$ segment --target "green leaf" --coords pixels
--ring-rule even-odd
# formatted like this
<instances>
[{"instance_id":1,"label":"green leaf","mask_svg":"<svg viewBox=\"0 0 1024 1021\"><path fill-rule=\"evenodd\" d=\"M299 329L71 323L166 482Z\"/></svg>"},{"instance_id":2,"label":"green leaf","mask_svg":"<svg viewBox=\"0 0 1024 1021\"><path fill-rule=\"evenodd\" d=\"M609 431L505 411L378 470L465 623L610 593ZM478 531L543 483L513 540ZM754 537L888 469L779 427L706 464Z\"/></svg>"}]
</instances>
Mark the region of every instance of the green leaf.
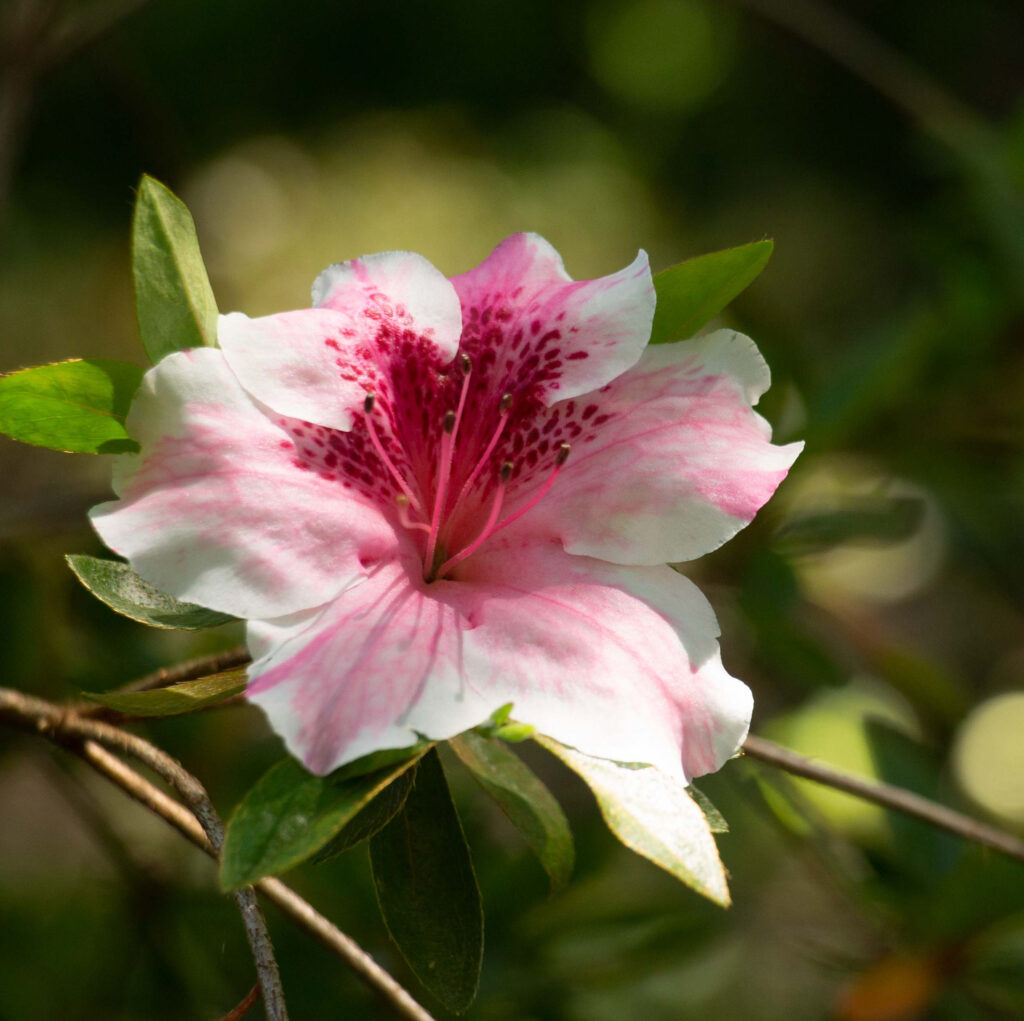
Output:
<instances>
[{"instance_id":1,"label":"green leaf","mask_svg":"<svg viewBox=\"0 0 1024 1021\"><path fill-rule=\"evenodd\" d=\"M403 807L413 785L416 771L415 766L404 772L363 808L334 838L312 857L313 863L319 864L372 837L393 819Z\"/></svg>"},{"instance_id":2,"label":"green leaf","mask_svg":"<svg viewBox=\"0 0 1024 1021\"><path fill-rule=\"evenodd\" d=\"M663 868L692 888L725 907L730 903L725 873L708 822L700 808L682 784L651 766L633 766L588 756L546 737L540 736L535 739L564 762L584 780L594 793L603 816L610 829L623 844Z\"/></svg>"},{"instance_id":3,"label":"green leaf","mask_svg":"<svg viewBox=\"0 0 1024 1021\"><path fill-rule=\"evenodd\" d=\"M163 717L188 713L223 700L246 690L246 671L244 666L209 676L159 689L135 692L83 692L83 698L132 716Z\"/></svg>"},{"instance_id":4,"label":"green leaf","mask_svg":"<svg viewBox=\"0 0 1024 1021\"><path fill-rule=\"evenodd\" d=\"M908 540L919 530L924 514L924 503L921 498L910 496L887 497L881 495L862 497L846 496L838 506L791 515L776 531L777 546L788 556L815 554L845 544L864 546L882 546Z\"/></svg>"},{"instance_id":5,"label":"green leaf","mask_svg":"<svg viewBox=\"0 0 1024 1021\"><path fill-rule=\"evenodd\" d=\"M700 808L707 821L712 833L729 833L728 823L716 807L704 793L691 783L687 789L690 795Z\"/></svg>"},{"instance_id":6,"label":"green leaf","mask_svg":"<svg viewBox=\"0 0 1024 1021\"><path fill-rule=\"evenodd\" d=\"M411 759L418 759L433 746L433 742L423 739L413 745L374 752L346 764L330 775L336 781L362 776Z\"/></svg>"},{"instance_id":7,"label":"green leaf","mask_svg":"<svg viewBox=\"0 0 1024 1021\"><path fill-rule=\"evenodd\" d=\"M126 563L83 555L67 555L65 559L82 584L95 596L116 612L137 621L157 628L195 630L213 627L236 620L230 615L207 609L191 603L179 601L161 592L143 580Z\"/></svg>"},{"instance_id":8,"label":"green leaf","mask_svg":"<svg viewBox=\"0 0 1024 1021\"><path fill-rule=\"evenodd\" d=\"M124 420L143 374L143 369L130 363L107 359L76 359L68 361L25 369L0 377L0 432L25 443L74 453L123 453L139 450L138 445L124 429Z\"/></svg>"},{"instance_id":9,"label":"green leaf","mask_svg":"<svg viewBox=\"0 0 1024 1021\"><path fill-rule=\"evenodd\" d=\"M230 890L252 883L265 876L278 874L301 863L325 846L368 804L418 760L414 757L386 769L347 780L312 775L290 757L271 768L250 790L236 810L227 828L220 869L220 881L223 889Z\"/></svg>"},{"instance_id":10,"label":"green leaf","mask_svg":"<svg viewBox=\"0 0 1024 1021\"><path fill-rule=\"evenodd\" d=\"M574 864L574 844L568 821L558 803L547 787L514 752L499 741L468 732L450 741L450 747L471 772L481 786L495 801L524 838L549 876L552 893L567 886Z\"/></svg>"},{"instance_id":11,"label":"green leaf","mask_svg":"<svg viewBox=\"0 0 1024 1021\"><path fill-rule=\"evenodd\" d=\"M467 1009L476 995L483 952L483 916L481 902L469 852L436 749L431 751L422 760L413 788L401 812L369 842L376 894L388 931L416 976L448 1009L458 1014Z\"/></svg>"},{"instance_id":12,"label":"green leaf","mask_svg":"<svg viewBox=\"0 0 1024 1021\"><path fill-rule=\"evenodd\" d=\"M154 363L175 351L198 346L216 346L217 306L200 252L194 222L186 206L168 188L145 174L139 183L132 225L132 263L139 330L146 351Z\"/></svg>"},{"instance_id":13,"label":"green leaf","mask_svg":"<svg viewBox=\"0 0 1024 1021\"><path fill-rule=\"evenodd\" d=\"M657 299L650 343L654 344L681 340L692 336L736 297L762 272L773 251L773 241L764 240L689 259L657 274L653 278Z\"/></svg>"}]
</instances>

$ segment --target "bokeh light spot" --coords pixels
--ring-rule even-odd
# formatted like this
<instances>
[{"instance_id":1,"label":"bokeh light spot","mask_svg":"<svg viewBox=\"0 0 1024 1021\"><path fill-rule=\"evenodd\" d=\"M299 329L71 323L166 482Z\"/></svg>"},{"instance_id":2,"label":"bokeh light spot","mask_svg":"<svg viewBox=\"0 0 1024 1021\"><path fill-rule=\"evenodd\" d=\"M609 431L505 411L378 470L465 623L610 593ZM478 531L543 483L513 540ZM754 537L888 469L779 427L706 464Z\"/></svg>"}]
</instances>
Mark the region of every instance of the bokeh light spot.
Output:
<instances>
[{"instance_id":1,"label":"bokeh light spot","mask_svg":"<svg viewBox=\"0 0 1024 1021\"><path fill-rule=\"evenodd\" d=\"M712 94L725 78L731 65L734 49L731 25L722 11L696 0L626 0L595 9L590 22L588 36L591 72L607 90L627 102L665 112L678 112L698 107Z\"/></svg>"},{"instance_id":2,"label":"bokeh light spot","mask_svg":"<svg viewBox=\"0 0 1024 1021\"><path fill-rule=\"evenodd\" d=\"M954 749L954 767L957 779L964 791L975 801L990 812L1016 822L1024 822L1024 739L1024 692L1018 691L998 695L986 701L972 711L959 730Z\"/></svg>"}]
</instances>

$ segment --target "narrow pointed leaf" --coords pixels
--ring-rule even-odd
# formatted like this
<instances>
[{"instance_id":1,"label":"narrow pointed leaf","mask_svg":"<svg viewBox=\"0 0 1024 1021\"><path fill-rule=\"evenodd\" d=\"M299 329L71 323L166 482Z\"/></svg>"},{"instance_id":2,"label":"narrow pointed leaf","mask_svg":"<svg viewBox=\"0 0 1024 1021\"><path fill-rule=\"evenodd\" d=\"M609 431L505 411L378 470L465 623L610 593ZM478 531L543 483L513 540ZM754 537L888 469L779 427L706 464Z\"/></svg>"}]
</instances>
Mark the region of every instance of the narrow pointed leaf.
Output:
<instances>
[{"instance_id":1,"label":"narrow pointed leaf","mask_svg":"<svg viewBox=\"0 0 1024 1021\"><path fill-rule=\"evenodd\" d=\"M414 766L404 772L363 808L334 838L311 858L314 863L319 864L371 838L393 819L403 807L412 788L416 770Z\"/></svg>"},{"instance_id":2,"label":"narrow pointed leaf","mask_svg":"<svg viewBox=\"0 0 1024 1021\"><path fill-rule=\"evenodd\" d=\"M246 795L228 824L221 861L220 880L223 889L231 890L292 868L316 853L330 841L368 804L418 760L414 757L386 769L347 780L315 776L306 771L295 759L287 758L270 769Z\"/></svg>"},{"instance_id":3,"label":"narrow pointed leaf","mask_svg":"<svg viewBox=\"0 0 1024 1021\"><path fill-rule=\"evenodd\" d=\"M66 452L85 453L123 453L139 450L138 445L125 430L124 420L143 374L143 369L130 363L109 359L76 359L22 370L0 377L0 432L23 442Z\"/></svg>"},{"instance_id":4,"label":"narrow pointed leaf","mask_svg":"<svg viewBox=\"0 0 1024 1021\"><path fill-rule=\"evenodd\" d=\"M502 742L469 732L450 741L450 747L471 772L483 789L490 795L521 834L549 876L552 892L562 889L568 883L574 864L574 844L568 821L559 804L546 786L520 758Z\"/></svg>"},{"instance_id":5,"label":"narrow pointed leaf","mask_svg":"<svg viewBox=\"0 0 1024 1021\"><path fill-rule=\"evenodd\" d=\"M127 563L82 555L69 555L65 558L77 577L90 592L116 612L137 621L157 628L195 630L219 626L237 619L229 615L175 599L150 585L134 572Z\"/></svg>"},{"instance_id":6,"label":"narrow pointed leaf","mask_svg":"<svg viewBox=\"0 0 1024 1021\"><path fill-rule=\"evenodd\" d=\"M729 833L729 825L718 809L703 792L691 783L687 789L689 794L701 809L707 821L712 833Z\"/></svg>"},{"instance_id":7,"label":"narrow pointed leaf","mask_svg":"<svg viewBox=\"0 0 1024 1021\"><path fill-rule=\"evenodd\" d=\"M653 276L657 299L650 343L662 343L685 339L692 336L736 297L762 272L773 251L773 241L763 240L686 260Z\"/></svg>"},{"instance_id":8,"label":"narrow pointed leaf","mask_svg":"<svg viewBox=\"0 0 1024 1021\"><path fill-rule=\"evenodd\" d=\"M230 670L160 689L136 692L83 692L83 698L132 716L161 717L183 714L217 703L244 691L246 684L246 671L244 666Z\"/></svg>"},{"instance_id":9,"label":"narrow pointed leaf","mask_svg":"<svg viewBox=\"0 0 1024 1021\"><path fill-rule=\"evenodd\" d=\"M155 363L171 352L191 347L216 345L217 307L200 252L193 218L184 203L157 180L144 175L139 183L132 226L132 261L138 323L142 341L151 360Z\"/></svg>"},{"instance_id":10,"label":"narrow pointed leaf","mask_svg":"<svg viewBox=\"0 0 1024 1021\"><path fill-rule=\"evenodd\" d=\"M558 757L584 780L594 793L605 821L618 839L633 851L647 858L708 898L724 906L730 903L726 877L709 824L700 808L682 784L651 766L631 766L588 756L546 737L537 737L538 742Z\"/></svg>"},{"instance_id":11,"label":"narrow pointed leaf","mask_svg":"<svg viewBox=\"0 0 1024 1021\"><path fill-rule=\"evenodd\" d=\"M414 973L447 1009L459 1014L472 1004L478 984L483 948L483 917L481 901L469 852L436 749L424 756L402 811L370 841L371 862L378 899L387 929Z\"/></svg>"}]
</instances>

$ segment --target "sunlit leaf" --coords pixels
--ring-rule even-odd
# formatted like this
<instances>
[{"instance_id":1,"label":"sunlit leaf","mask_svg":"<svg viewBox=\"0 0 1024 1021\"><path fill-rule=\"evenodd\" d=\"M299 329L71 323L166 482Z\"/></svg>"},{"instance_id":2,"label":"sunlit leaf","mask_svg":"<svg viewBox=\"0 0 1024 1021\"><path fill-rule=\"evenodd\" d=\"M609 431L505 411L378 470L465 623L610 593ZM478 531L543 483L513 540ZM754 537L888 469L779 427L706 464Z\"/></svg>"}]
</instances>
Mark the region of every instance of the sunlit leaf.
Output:
<instances>
[{"instance_id":1,"label":"sunlit leaf","mask_svg":"<svg viewBox=\"0 0 1024 1021\"><path fill-rule=\"evenodd\" d=\"M217 307L200 252L193 219L186 206L166 187L151 177L143 176L138 187L132 227L132 264L139 330L146 351L154 363L174 351L216 343Z\"/></svg>"},{"instance_id":2,"label":"sunlit leaf","mask_svg":"<svg viewBox=\"0 0 1024 1021\"><path fill-rule=\"evenodd\" d=\"M414 785L400 813L370 841L371 860L379 904L388 930L414 973L447 1009L460 1014L473 1002L478 984L483 948L483 912L469 852L436 749L423 757Z\"/></svg>"},{"instance_id":3,"label":"sunlit leaf","mask_svg":"<svg viewBox=\"0 0 1024 1021\"><path fill-rule=\"evenodd\" d=\"M82 584L95 596L118 613L137 621L157 628L195 630L218 626L236 620L232 616L178 600L161 592L143 580L126 563L83 555L68 555L65 559Z\"/></svg>"},{"instance_id":4,"label":"sunlit leaf","mask_svg":"<svg viewBox=\"0 0 1024 1021\"><path fill-rule=\"evenodd\" d=\"M468 732L450 742L450 747L471 772L480 785L495 801L519 831L548 874L553 892L564 887L568 883L574 865L574 844L568 821L555 798L543 783L516 754L499 740L491 739Z\"/></svg>"},{"instance_id":5,"label":"sunlit leaf","mask_svg":"<svg viewBox=\"0 0 1024 1021\"><path fill-rule=\"evenodd\" d=\"M661 343L681 340L692 336L754 281L765 267L773 251L773 242L768 239L688 259L653 276L657 299L650 343Z\"/></svg>"},{"instance_id":6,"label":"sunlit leaf","mask_svg":"<svg viewBox=\"0 0 1024 1021\"><path fill-rule=\"evenodd\" d=\"M217 703L244 691L246 684L246 671L243 666L209 676L154 690L134 692L82 692L84 698L117 711L135 716L160 717L183 714Z\"/></svg>"},{"instance_id":7,"label":"sunlit leaf","mask_svg":"<svg viewBox=\"0 0 1024 1021\"><path fill-rule=\"evenodd\" d=\"M725 874L709 824L700 808L682 784L653 767L626 765L585 755L546 737L537 737L537 741L563 761L583 779L594 793L603 816L610 829L623 844L663 868L692 888L723 906L730 902Z\"/></svg>"},{"instance_id":8,"label":"sunlit leaf","mask_svg":"<svg viewBox=\"0 0 1024 1021\"><path fill-rule=\"evenodd\" d=\"M108 359L77 359L22 370L0 377L0 432L26 443L68 452L85 453L121 453L138 450L138 446L124 428L124 420L143 374L143 369L130 363Z\"/></svg>"},{"instance_id":9,"label":"sunlit leaf","mask_svg":"<svg viewBox=\"0 0 1024 1021\"><path fill-rule=\"evenodd\" d=\"M317 852L336 836L360 811L418 760L412 757L388 768L347 780L339 780L334 776L321 777L310 774L295 759L287 758L270 769L248 792L228 824L221 861L220 880L222 888L226 890L252 883L265 876L278 874L299 864Z\"/></svg>"}]
</instances>

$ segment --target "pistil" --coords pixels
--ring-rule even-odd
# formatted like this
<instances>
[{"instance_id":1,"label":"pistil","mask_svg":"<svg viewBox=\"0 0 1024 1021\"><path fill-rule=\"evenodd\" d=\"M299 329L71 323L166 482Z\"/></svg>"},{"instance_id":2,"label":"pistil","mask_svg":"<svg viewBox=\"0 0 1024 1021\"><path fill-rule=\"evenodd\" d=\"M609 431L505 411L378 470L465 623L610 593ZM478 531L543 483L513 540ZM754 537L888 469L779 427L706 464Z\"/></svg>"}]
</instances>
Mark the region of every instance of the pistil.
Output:
<instances>
[{"instance_id":1,"label":"pistil","mask_svg":"<svg viewBox=\"0 0 1024 1021\"><path fill-rule=\"evenodd\" d=\"M463 354L459 357L464 377L456 412L448 411L444 418L438 478L424 561L425 565L431 565L434 559L451 472L455 445L467 397L472 367L469 357Z\"/></svg>"},{"instance_id":2,"label":"pistil","mask_svg":"<svg viewBox=\"0 0 1024 1021\"><path fill-rule=\"evenodd\" d=\"M490 538L512 524L539 503L550 490L567 459L571 448L567 442L560 445L553 471L527 504L500 522L496 523L502 507L508 482L514 466L508 461L502 466L498 491L484 526L475 540L459 552L445 561L435 573L434 577L442 578L449 569L468 557Z\"/></svg>"}]
</instances>

